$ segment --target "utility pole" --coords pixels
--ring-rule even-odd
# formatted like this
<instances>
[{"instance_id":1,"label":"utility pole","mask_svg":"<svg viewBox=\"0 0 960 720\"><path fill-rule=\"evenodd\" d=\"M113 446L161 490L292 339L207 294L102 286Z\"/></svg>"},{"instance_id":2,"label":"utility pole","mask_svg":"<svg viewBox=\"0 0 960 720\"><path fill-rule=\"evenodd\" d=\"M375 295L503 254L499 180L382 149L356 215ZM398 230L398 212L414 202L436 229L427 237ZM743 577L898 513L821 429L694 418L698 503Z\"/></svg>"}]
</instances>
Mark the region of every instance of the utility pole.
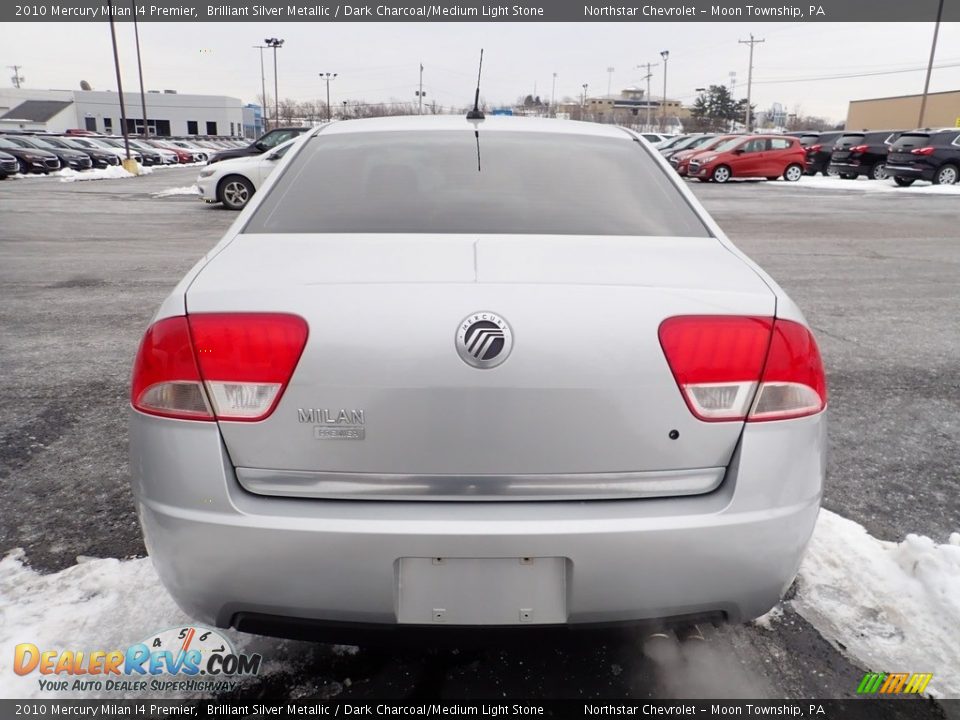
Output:
<instances>
[{"instance_id":1,"label":"utility pole","mask_svg":"<svg viewBox=\"0 0 960 720\"><path fill-rule=\"evenodd\" d=\"M555 101L555 96L556 80L558 76L557 72L552 72L552 81L551 96L550 105L551 111L555 117L556 116Z\"/></svg>"},{"instance_id":2,"label":"utility pole","mask_svg":"<svg viewBox=\"0 0 960 720\"><path fill-rule=\"evenodd\" d=\"M330 82L337 77L338 73L322 72L318 74L326 83L326 98L327 122L331 122L330 93Z\"/></svg>"},{"instance_id":3,"label":"utility pole","mask_svg":"<svg viewBox=\"0 0 960 720\"><path fill-rule=\"evenodd\" d=\"M14 74L11 79L11 81L16 89L21 89L21 83L25 79L19 74L19 70L24 66L16 65L12 65L7 68L14 70Z\"/></svg>"},{"instance_id":4,"label":"utility pole","mask_svg":"<svg viewBox=\"0 0 960 720\"><path fill-rule=\"evenodd\" d=\"M424 67L422 63L420 63L419 68L419 90L414 93L418 98L418 114L422 114L422 108L423 98L425 94L423 90L423 73Z\"/></svg>"},{"instance_id":5,"label":"utility pole","mask_svg":"<svg viewBox=\"0 0 960 720\"><path fill-rule=\"evenodd\" d=\"M582 91L581 108L581 120L585 119L585 108L587 91L588 87L588 83L582 84L583 93Z\"/></svg>"},{"instance_id":6,"label":"utility pole","mask_svg":"<svg viewBox=\"0 0 960 720\"><path fill-rule=\"evenodd\" d=\"M940 26L942 18L944 4L944 0L940 0L938 10L937 18L934 31L924 87L919 114L918 127L925 127L925 114L929 89Z\"/></svg>"},{"instance_id":7,"label":"utility pole","mask_svg":"<svg viewBox=\"0 0 960 720\"><path fill-rule=\"evenodd\" d=\"M277 51L284 43L284 39L272 38L268 38L263 41L267 44L266 45L273 48L274 64L275 96L275 104L274 127L279 125L278 75L277 70Z\"/></svg>"},{"instance_id":8,"label":"utility pole","mask_svg":"<svg viewBox=\"0 0 960 720\"><path fill-rule=\"evenodd\" d=\"M750 46L749 57L748 80L747 100L745 114L745 129L748 134L751 130L751 111L752 89L752 79L753 61L754 45L765 42L765 39L756 40L751 32L749 40L739 40L738 44L746 44Z\"/></svg>"},{"instance_id":9,"label":"utility pole","mask_svg":"<svg viewBox=\"0 0 960 720\"><path fill-rule=\"evenodd\" d=\"M140 46L137 19L137 13L136 0L131 0L131 4L137 59L141 99L141 103L143 120L143 131L142 135L145 140L149 137L149 133L145 100L145 93L143 79Z\"/></svg>"},{"instance_id":10,"label":"utility pole","mask_svg":"<svg viewBox=\"0 0 960 720\"><path fill-rule=\"evenodd\" d=\"M615 67L607 67L608 79L607 96L611 96L612 79L612 75L615 70Z\"/></svg>"},{"instance_id":11,"label":"utility pole","mask_svg":"<svg viewBox=\"0 0 960 720\"><path fill-rule=\"evenodd\" d=\"M267 49L268 45L255 45L254 48L260 50L261 80L261 85L262 117L263 125L262 132L266 132L268 129L267 97L265 91L265 81L264 68L263 49Z\"/></svg>"},{"instance_id":12,"label":"utility pole","mask_svg":"<svg viewBox=\"0 0 960 720\"><path fill-rule=\"evenodd\" d=\"M646 68L646 74L643 79L646 80L646 93L645 97L646 111L645 131L650 132L652 131L652 123L651 112L652 108L651 101L651 81L652 75L651 68L659 65L648 62L644 65L638 65L637 68Z\"/></svg>"},{"instance_id":13,"label":"utility pole","mask_svg":"<svg viewBox=\"0 0 960 720\"><path fill-rule=\"evenodd\" d=\"M660 53L664 63L663 93L663 97L661 105L661 131L665 133L667 122L667 75L669 52L669 50L665 50Z\"/></svg>"},{"instance_id":14,"label":"utility pole","mask_svg":"<svg viewBox=\"0 0 960 720\"><path fill-rule=\"evenodd\" d=\"M129 172L136 174L135 162L131 160L124 99L122 85L119 58L116 37L114 16L115 12L113 0L109 1L109 21L114 59L116 77L118 88L118 95L121 117L121 127L124 143L126 157L123 164L125 169Z\"/></svg>"}]
</instances>

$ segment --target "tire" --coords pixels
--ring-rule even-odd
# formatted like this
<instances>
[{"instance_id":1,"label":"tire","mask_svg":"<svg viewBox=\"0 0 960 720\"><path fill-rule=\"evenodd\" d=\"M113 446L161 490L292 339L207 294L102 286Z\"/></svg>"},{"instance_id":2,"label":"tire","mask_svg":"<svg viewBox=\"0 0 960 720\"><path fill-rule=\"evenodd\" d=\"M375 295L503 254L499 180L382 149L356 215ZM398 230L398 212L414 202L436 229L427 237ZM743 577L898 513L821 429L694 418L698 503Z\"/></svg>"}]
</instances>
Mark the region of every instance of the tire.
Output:
<instances>
[{"instance_id":1,"label":"tire","mask_svg":"<svg viewBox=\"0 0 960 720\"><path fill-rule=\"evenodd\" d=\"M792 182L796 182L800 180L803 175L803 169L801 165L797 164L791 164L786 167L783 174L784 181Z\"/></svg>"},{"instance_id":2,"label":"tire","mask_svg":"<svg viewBox=\"0 0 960 720\"><path fill-rule=\"evenodd\" d=\"M884 163L878 162L872 166L870 172L869 177L874 180L884 180L888 178Z\"/></svg>"},{"instance_id":3,"label":"tire","mask_svg":"<svg viewBox=\"0 0 960 720\"><path fill-rule=\"evenodd\" d=\"M20 174L25 175L29 174L29 168L25 162L25 161L18 159L19 170Z\"/></svg>"},{"instance_id":4,"label":"tire","mask_svg":"<svg viewBox=\"0 0 960 720\"><path fill-rule=\"evenodd\" d=\"M730 168L725 165L720 165L715 168L711 175L710 179L714 182L721 183L726 183L731 178L732 174Z\"/></svg>"},{"instance_id":5,"label":"tire","mask_svg":"<svg viewBox=\"0 0 960 720\"><path fill-rule=\"evenodd\" d=\"M217 196L221 203L229 209L237 211L242 210L255 193L255 189L248 179L239 175L229 175L221 180L217 189Z\"/></svg>"},{"instance_id":6,"label":"tire","mask_svg":"<svg viewBox=\"0 0 960 720\"><path fill-rule=\"evenodd\" d=\"M834 170L832 171L828 169L824 169L823 172L823 176L826 177L837 177L840 175Z\"/></svg>"},{"instance_id":7,"label":"tire","mask_svg":"<svg viewBox=\"0 0 960 720\"><path fill-rule=\"evenodd\" d=\"M700 182L705 183L709 182L709 179L707 178L699 177L696 179Z\"/></svg>"},{"instance_id":8,"label":"tire","mask_svg":"<svg viewBox=\"0 0 960 720\"><path fill-rule=\"evenodd\" d=\"M933 184L940 185L949 185L956 184L960 178L960 170L955 165L949 164L944 164L938 169L933 178Z\"/></svg>"},{"instance_id":9,"label":"tire","mask_svg":"<svg viewBox=\"0 0 960 720\"><path fill-rule=\"evenodd\" d=\"M767 176L765 179L768 181L775 181L779 179L779 176Z\"/></svg>"}]
</instances>

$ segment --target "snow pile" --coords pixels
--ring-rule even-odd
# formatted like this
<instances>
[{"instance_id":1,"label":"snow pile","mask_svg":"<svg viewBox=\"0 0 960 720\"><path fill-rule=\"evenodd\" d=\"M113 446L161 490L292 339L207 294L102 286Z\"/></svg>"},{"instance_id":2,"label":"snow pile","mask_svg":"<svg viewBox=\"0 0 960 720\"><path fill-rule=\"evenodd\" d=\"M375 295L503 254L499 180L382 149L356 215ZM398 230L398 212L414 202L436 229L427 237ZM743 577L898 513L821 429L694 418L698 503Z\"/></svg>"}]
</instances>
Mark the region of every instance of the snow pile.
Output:
<instances>
[{"instance_id":1,"label":"snow pile","mask_svg":"<svg viewBox=\"0 0 960 720\"><path fill-rule=\"evenodd\" d=\"M960 697L960 533L952 533L947 544L937 544L931 538L910 534L900 543L881 541L869 535L863 526L823 509L799 574L799 590L792 606L826 638L845 647L847 652L869 671L934 673L928 691L935 696Z\"/></svg>"},{"instance_id":2,"label":"snow pile","mask_svg":"<svg viewBox=\"0 0 960 720\"><path fill-rule=\"evenodd\" d=\"M37 671L25 676L15 675L12 666L15 645L28 642L37 645L40 650L80 650L84 651L124 649L156 632L173 627L195 624L175 604L161 584L149 558L119 561L115 559L88 559L58 573L41 575L25 565L23 550L14 550L0 561L0 698L70 697L80 699L85 697L142 698L145 693L94 691L41 691L37 679L60 680L88 679L92 676L41 676ZM259 653L264 657L259 677L282 671L287 672L309 660L323 646L248 635L231 630L221 630L233 643L238 652ZM121 675L113 679L131 679Z\"/></svg>"},{"instance_id":3,"label":"snow pile","mask_svg":"<svg viewBox=\"0 0 960 720\"><path fill-rule=\"evenodd\" d=\"M775 183L760 183L765 185L788 186L794 186L819 190L843 190L874 194L879 193L912 193L928 195L932 194L941 195L960 195L960 184L948 185L936 185L923 181L919 181L908 187L898 187L892 179L882 180L871 180L865 177L861 177L855 180L845 180L838 177L825 177L821 175L815 176L804 176L796 183L779 182Z\"/></svg>"},{"instance_id":4,"label":"snow pile","mask_svg":"<svg viewBox=\"0 0 960 720\"><path fill-rule=\"evenodd\" d=\"M68 168L60 170L57 174L60 178L60 182L68 182L111 179L119 179L136 177L121 166L111 166L106 168L85 170L78 172ZM139 174L149 174L153 172L153 168L149 167L140 166Z\"/></svg>"},{"instance_id":5,"label":"snow pile","mask_svg":"<svg viewBox=\"0 0 960 720\"><path fill-rule=\"evenodd\" d=\"M164 197L184 195L199 195L199 187L194 183L193 185L170 188L156 192L151 193L152 197Z\"/></svg>"}]
</instances>

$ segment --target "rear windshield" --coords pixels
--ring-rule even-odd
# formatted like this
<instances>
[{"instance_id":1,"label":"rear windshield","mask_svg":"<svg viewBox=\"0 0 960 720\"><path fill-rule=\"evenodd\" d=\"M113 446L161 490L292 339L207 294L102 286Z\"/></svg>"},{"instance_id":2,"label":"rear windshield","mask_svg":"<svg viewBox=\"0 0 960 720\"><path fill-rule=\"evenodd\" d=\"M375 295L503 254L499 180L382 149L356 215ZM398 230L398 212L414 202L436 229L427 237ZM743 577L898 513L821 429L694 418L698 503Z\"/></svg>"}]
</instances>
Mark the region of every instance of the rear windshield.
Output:
<instances>
[{"instance_id":1,"label":"rear windshield","mask_svg":"<svg viewBox=\"0 0 960 720\"><path fill-rule=\"evenodd\" d=\"M244 231L251 233L443 233L682 236L708 237L708 231L662 168L640 144L627 139L566 134L498 131L485 133L481 128L477 135L471 130L370 132L321 135L308 140L254 214Z\"/></svg>"},{"instance_id":2,"label":"rear windshield","mask_svg":"<svg viewBox=\"0 0 960 720\"><path fill-rule=\"evenodd\" d=\"M910 134L909 133L900 136L892 145L892 150L908 150L919 147L923 147L929 144L929 135L925 134Z\"/></svg>"},{"instance_id":3,"label":"rear windshield","mask_svg":"<svg viewBox=\"0 0 960 720\"><path fill-rule=\"evenodd\" d=\"M799 137L800 143L805 147L815 144L818 140L820 134L807 134Z\"/></svg>"},{"instance_id":4,"label":"rear windshield","mask_svg":"<svg viewBox=\"0 0 960 720\"><path fill-rule=\"evenodd\" d=\"M861 144L864 142L865 137L865 133L855 133L853 134L845 134L841 136L837 142L837 145L844 148L847 148Z\"/></svg>"}]
</instances>

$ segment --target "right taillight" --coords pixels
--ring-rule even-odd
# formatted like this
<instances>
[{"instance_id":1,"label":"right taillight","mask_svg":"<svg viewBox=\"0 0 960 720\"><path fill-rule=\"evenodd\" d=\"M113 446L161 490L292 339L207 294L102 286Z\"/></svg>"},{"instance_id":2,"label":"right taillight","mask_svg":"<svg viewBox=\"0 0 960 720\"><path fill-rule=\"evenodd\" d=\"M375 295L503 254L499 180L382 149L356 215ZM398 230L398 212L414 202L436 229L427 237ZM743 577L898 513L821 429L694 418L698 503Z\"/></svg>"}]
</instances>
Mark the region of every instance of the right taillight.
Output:
<instances>
[{"instance_id":1,"label":"right taillight","mask_svg":"<svg viewBox=\"0 0 960 720\"><path fill-rule=\"evenodd\" d=\"M815 144L808 147L807 150L808 153L814 153L818 152L822 150L822 145L820 144Z\"/></svg>"},{"instance_id":2,"label":"right taillight","mask_svg":"<svg viewBox=\"0 0 960 720\"><path fill-rule=\"evenodd\" d=\"M263 420L272 413L293 373L306 342L308 331L306 322L298 316L278 313L206 313L160 320L148 329L141 344L134 366L131 390L131 403L139 412L180 419L250 421Z\"/></svg>"},{"instance_id":3,"label":"right taillight","mask_svg":"<svg viewBox=\"0 0 960 720\"><path fill-rule=\"evenodd\" d=\"M923 156L928 156L934 153L935 149L933 146L926 146L921 148L916 148L911 150L911 154Z\"/></svg>"},{"instance_id":4,"label":"right taillight","mask_svg":"<svg viewBox=\"0 0 960 720\"><path fill-rule=\"evenodd\" d=\"M820 412L826 405L826 386L819 350L809 330L801 324L786 320L751 316L679 316L666 319L659 328L659 338L669 365L685 401L693 414L703 421L765 421L795 418Z\"/></svg>"}]
</instances>

